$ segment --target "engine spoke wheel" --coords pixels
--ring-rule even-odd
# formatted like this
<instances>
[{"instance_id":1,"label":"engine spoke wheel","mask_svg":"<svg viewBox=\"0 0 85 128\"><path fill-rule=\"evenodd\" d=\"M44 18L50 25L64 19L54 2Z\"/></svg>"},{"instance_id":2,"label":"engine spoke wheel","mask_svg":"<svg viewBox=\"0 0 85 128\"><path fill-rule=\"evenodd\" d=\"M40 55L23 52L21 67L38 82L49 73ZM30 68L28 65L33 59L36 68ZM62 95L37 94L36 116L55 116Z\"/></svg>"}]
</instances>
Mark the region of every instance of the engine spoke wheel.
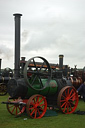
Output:
<instances>
[{"instance_id":1,"label":"engine spoke wheel","mask_svg":"<svg viewBox=\"0 0 85 128\"><path fill-rule=\"evenodd\" d=\"M70 114L74 112L76 110L78 103L79 98L78 100L78 94L76 93L76 89L72 86L67 86L63 88L62 88L60 92L59 93L57 103L58 106L61 111L66 114Z\"/></svg>"},{"instance_id":2,"label":"engine spoke wheel","mask_svg":"<svg viewBox=\"0 0 85 128\"><path fill-rule=\"evenodd\" d=\"M9 103L13 103L15 104L7 104L7 109L10 114L17 116L20 116L25 110L26 108L27 107L19 104L18 105L19 99L8 99L8 101ZM26 103L23 101L22 101L22 102Z\"/></svg>"},{"instance_id":3,"label":"engine spoke wheel","mask_svg":"<svg viewBox=\"0 0 85 128\"><path fill-rule=\"evenodd\" d=\"M7 87L5 83L0 83L0 96L3 96L7 94Z\"/></svg>"},{"instance_id":4,"label":"engine spoke wheel","mask_svg":"<svg viewBox=\"0 0 85 128\"><path fill-rule=\"evenodd\" d=\"M47 108L47 102L44 96L36 94L36 95L31 96L28 101L26 109L27 111L28 116L30 116L30 117L35 119L42 118L46 112Z\"/></svg>"},{"instance_id":5,"label":"engine spoke wheel","mask_svg":"<svg viewBox=\"0 0 85 128\"><path fill-rule=\"evenodd\" d=\"M43 90L49 83L51 79L51 75L52 75L50 66L48 62L45 58L37 56L38 57L34 57L28 60L25 65L24 70L24 77L26 82L32 89L37 90ZM46 81L43 85L43 79L46 79ZM36 88L36 83L38 85Z\"/></svg>"}]
</instances>

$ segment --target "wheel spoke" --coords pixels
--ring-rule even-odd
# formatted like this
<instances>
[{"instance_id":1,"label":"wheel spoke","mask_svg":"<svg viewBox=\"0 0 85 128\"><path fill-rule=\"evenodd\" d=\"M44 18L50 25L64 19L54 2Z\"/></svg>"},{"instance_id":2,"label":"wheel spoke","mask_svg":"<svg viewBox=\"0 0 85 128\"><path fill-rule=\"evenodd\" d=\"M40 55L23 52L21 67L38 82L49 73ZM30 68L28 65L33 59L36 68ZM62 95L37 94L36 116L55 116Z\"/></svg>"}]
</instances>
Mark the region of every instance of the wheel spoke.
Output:
<instances>
[{"instance_id":1,"label":"wheel spoke","mask_svg":"<svg viewBox=\"0 0 85 128\"><path fill-rule=\"evenodd\" d=\"M69 105L71 109L72 112L72 107L70 103L69 104Z\"/></svg>"},{"instance_id":2,"label":"wheel spoke","mask_svg":"<svg viewBox=\"0 0 85 128\"><path fill-rule=\"evenodd\" d=\"M39 97L38 95L36 103L37 102L38 104L39 98Z\"/></svg>"},{"instance_id":3,"label":"wheel spoke","mask_svg":"<svg viewBox=\"0 0 85 128\"><path fill-rule=\"evenodd\" d=\"M62 97L65 99L66 98L62 93Z\"/></svg>"},{"instance_id":4,"label":"wheel spoke","mask_svg":"<svg viewBox=\"0 0 85 128\"><path fill-rule=\"evenodd\" d=\"M64 112L65 112L67 104L65 104L63 111Z\"/></svg>"},{"instance_id":5,"label":"wheel spoke","mask_svg":"<svg viewBox=\"0 0 85 128\"><path fill-rule=\"evenodd\" d=\"M75 96L75 92L69 97L72 98Z\"/></svg>"},{"instance_id":6,"label":"wheel spoke","mask_svg":"<svg viewBox=\"0 0 85 128\"><path fill-rule=\"evenodd\" d=\"M44 64L44 61L41 66L39 71L41 71L42 68Z\"/></svg>"},{"instance_id":7,"label":"wheel spoke","mask_svg":"<svg viewBox=\"0 0 85 128\"><path fill-rule=\"evenodd\" d=\"M61 109L66 103L65 101L61 106Z\"/></svg>"},{"instance_id":8,"label":"wheel spoke","mask_svg":"<svg viewBox=\"0 0 85 128\"><path fill-rule=\"evenodd\" d=\"M72 88L69 95L71 96L71 95L73 91L73 90Z\"/></svg>"},{"instance_id":9,"label":"wheel spoke","mask_svg":"<svg viewBox=\"0 0 85 128\"><path fill-rule=\"evenodd\" d=\"M60 100L60 102L65 102L67 100Z\"/></svg>"},{"instance_id":10,"label":"wheel spoke","mask_svg":"<svg viewBox=\"0 0 85 128\"><path fill-rule=\"evenodd\" d=\"M17 108L19 109L19 113L21 110L19 106Z\"/></svg>"},{"instance_id":11,"label":"wheel spoke","mask_svg":"<svg viewBox=\"0 0 85 128\"><path fill-rule=\"evenodd\" d=\"M45 110L40 107L39 108L39 109L43 111Z\"/></svg>"},{"instance_id":12,"label":"wheel spoke","mask_svg":"<svg viewBox=\"0 0 85 128\"><path fill-rule=\"evenodd\" d=\"M67 104L67 113L69 113L69 104Z\"/></svg>"},{"instance_id":13,"label":"wheel spoke","mask_svg":"<svg viewBox=\"0 0 85 128\"><path fill-rule=\"evenodd\" d=\"M16 109L16 116L18 112L17 111L17 106Z\"/></svg>"},{"instance_id":14,"label":"wheel spoke","mask_svg":"<svg viewBox=\"0 0 85 128\"><path fill-rule=\"evenodd\" d=\"M43 97L39 102L39 104L43 101Z\"/></svg>"},{"instance_id":15,"label":"wheel spoke","mask_svg":"<svg viewBox=\"0 0 85 128\"><path fill-rule=\"evenodd\" d=\"M14 105L10 105L9 108L15 107L14 106Z\"/></svg>"},{"instance_id":16,"label":"wheel spoke","mask_svg":"<svg viewBox=\"0 0 85 128\"><path fill-rule=\"evenodd\" d=\"M36 118L37 114L37 108L35 111L35 114L34 118Z\"/></svg>"},{"instance_id":17,"label":"wheel spoke","mask_svg":"<svg viewBox=\"0 0 85 128\"><path fill-rule=\"evenodd\" d=\"M11 112L12 112L12 114L15 109L15 105L13 109Z\"/></svg>"},{"instance_id":18,"label":"wheel spoke","mask_svg":"<svg viewBox=\"0 0 85 128\"><path fill-rule=\"evenodd\" d=\"M41 89L43 86L43 84L40 76L38 76L40 84Z\"/></svg>"},{"instance_id":19,"label":"wheel spoke","mask_svg":"<svg viewBox=\"0 0 85 128\"><path fill-rule=\"evenodd\" d=\"M36 65L34 58L33 57L33 62L38 73L39 73L38 70L37 66Z\"/></svg>"},{"instance_id":20,"label":"wheel spoke","mask_svg":"<svg viewBox=\"0 0 85 128\"><path fill-rule=\"evenodd\" d=\"M30 105L33 106L36 104L32 102L31 101ZM34 100L33 99L33 101L34 101Z\"/></svg>"},{"instance_id":21,"label":"wheel spoke","mask_svg":"<svg viewBox=\"0 0 85 128\"><path fill-rule=\"evenodd\" d=\"M41 116L39 109L37 109L37 111L40 117L40 114Z\"/></svg>"},{"instance_id":22,"label":"wheel spoke","mask_svg":"<svg viewBox=\"0 0 85 128\"><path fill-rule=\"evenodd\" d=\"M35 75L34 79L32 81L31 85L33 85L37 77L37 75Z\"/></svg>"},{"instance_id":23,"label":"wheel spoke","mask_svg":"<svg viewBox=\"0 0 85 128\"><path fill-rule=\"evenodd\" d=\"M41 104L38 106L44 106L46 104L44 103L45 104Z\"/></svg>"},{"instance_id":24,"label":"wheel spoke","mask_svg":"<svg viewBox=\"0 0 85 128\"><path fill-rule=\"evenodd\" d=\"M70 102L71 104L75 106L76 105L72 102Z\"/></svg>"},{"instance_id":25,"label":"wheel spoke","mask_svg":"<svg viewBox=\"0 0 85 128\"><path fill-rule=\"evenodd\" d=\"M32 117L32 115L35 111L35 110L34 108L30 114Z\"/></svg>"},{"instance_id":26,"label":"wheel spoke","mask_svg":"<svg viewBox=\"0 0 85 128\"><path fill-rule=\"evenodd\" d=\"M34 105L33 107L30 107L29 110L34 109Z\"/></svg>"},{"instance_id":27,"label":"wheel spoke","mask_svg":"<svg viewBox=\"0 0 85 128\"><path fill-rule=\"evenodd\" d=\"M36 99L35 98L37 97L34 97L33 101L35 102L33 103L36 103Z\"/></svg>"}]
</instances>

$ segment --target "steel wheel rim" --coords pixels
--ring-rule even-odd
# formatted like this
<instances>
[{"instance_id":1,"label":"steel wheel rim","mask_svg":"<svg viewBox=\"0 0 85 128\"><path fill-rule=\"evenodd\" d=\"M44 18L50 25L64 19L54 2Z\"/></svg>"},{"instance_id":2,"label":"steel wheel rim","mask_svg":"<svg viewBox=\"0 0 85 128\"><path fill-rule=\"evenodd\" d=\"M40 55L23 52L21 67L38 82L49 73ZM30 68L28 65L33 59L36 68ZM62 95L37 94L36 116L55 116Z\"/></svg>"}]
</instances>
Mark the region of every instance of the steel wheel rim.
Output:
<instances>
[{"instance_id":1,"label":"steel wheel rim","mask_svg":"<svg viewBox=\"0 0 85 128\"><path fill-rule=\"evenodd\" d=\"M44 96L40 95L36 94L38 95L34 95L30 97L27 104L27 108L26 108L28 116L32 117L30 118L38 119L43 117L46 112L47 108L47 102Z\"/></svg>"},{"instance_id":2,"label":"steel wheel rim","mask_svg":"<svg viewBox=\"0 0 85 128\"><path fill-rule=\"evenodd\" d=\"M76 89L72 86L67 86L63 88L62 88L58 96L58 102L57 103L59 108L62 112L66 114L70 114L74 112L76 110L78 103L79 98L78 100L78 94L76 93Z\"/></svg>"},{"instance_id":3,"label":"steel wheel rim","mask_svg":"<svg viewBox=\"0 0 85 128\"><path fill-rule=\"evenodd\" d=\"M6 106L9 113L13 115L18 116L22 114L25 110L26 107L24 105L23 107L20 105L8 104ZM18 99L8 99L8 102L13 102L13 103L18 101Z\"/></svg>"}]
</instances>

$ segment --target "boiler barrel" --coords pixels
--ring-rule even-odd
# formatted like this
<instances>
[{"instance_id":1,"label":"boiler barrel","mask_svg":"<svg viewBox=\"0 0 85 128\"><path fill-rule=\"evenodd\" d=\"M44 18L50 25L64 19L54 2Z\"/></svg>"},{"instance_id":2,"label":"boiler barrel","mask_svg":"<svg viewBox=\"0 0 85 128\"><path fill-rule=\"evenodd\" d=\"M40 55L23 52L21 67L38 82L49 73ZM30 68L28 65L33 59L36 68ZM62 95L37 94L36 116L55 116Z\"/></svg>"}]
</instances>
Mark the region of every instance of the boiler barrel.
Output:
<instances>
[{"instance_id":1,"label":"boiler barrel","mask_svg":"<svg viewBox=\"0 0 85 128\"><path fill-rule=\"evenodd\" d=\"M48 96L53 95L57 93L57 90L58 86L55 80L51 80L49 84L48 83L47 87L42 90L36 90L27 85L23 78L21 79L17 79L19 80L13 79L11 79L8 83L8 91L9 95L13 98L18 98L19 97L24 98L28 98L33 95L36 94L40 94L44 96ZM32 85L36 87L36 89L40 87L39 86L38 84L34 84L36 85ZM46 79L44 79L42 80L43 84L43 86L46 81Z\"/></svg>"},{"instance_id":2,"label":"boiler barrel","mask_svg":"<svg viewBox=\"0 0 85 128\"><path fill-rule=\"evenodd\" d=\"M57 91L58 86L55 80L51 80L47 86L45 86L47 87L42 90L40 90L38 91L33 89L29 87L28 86L28 91L27 95L30 96L34 94L40 94L46 96L54 95ZM43 79L42 82L44 86L45 84L47 80L48 79ZM36 86L36 89L39 88L38 85L39 84L33 85Z\"/></svg>"}]
</instances>

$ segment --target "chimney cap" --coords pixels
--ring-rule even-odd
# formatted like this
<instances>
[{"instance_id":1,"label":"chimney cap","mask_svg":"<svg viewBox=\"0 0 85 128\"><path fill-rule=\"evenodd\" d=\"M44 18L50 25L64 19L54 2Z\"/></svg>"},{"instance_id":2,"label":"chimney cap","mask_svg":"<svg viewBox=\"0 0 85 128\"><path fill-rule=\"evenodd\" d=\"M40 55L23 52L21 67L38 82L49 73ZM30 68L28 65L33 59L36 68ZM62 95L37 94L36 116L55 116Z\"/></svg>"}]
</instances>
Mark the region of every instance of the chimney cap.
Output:
<instances>
[{"instance_id":1,"label":"chimney cap","mask_svg":"<svg viewBox=\"0 0 85 128\"><path fill-rule=\"evenodd\" d=\"M65 56L61 54L60 56L59 54L59 58L63 58Z\"/></svg>"},{"instance_id":2,"label":"chimney cap","mask_svg":"<svg viewBox=\"0 0 85 128\"><path fill-rule=\"evenodd\" d=\"M19 13L15 13L15 14L12 15L14 16L21 16L23 15Z\"/></svg>"}]
</instances>

